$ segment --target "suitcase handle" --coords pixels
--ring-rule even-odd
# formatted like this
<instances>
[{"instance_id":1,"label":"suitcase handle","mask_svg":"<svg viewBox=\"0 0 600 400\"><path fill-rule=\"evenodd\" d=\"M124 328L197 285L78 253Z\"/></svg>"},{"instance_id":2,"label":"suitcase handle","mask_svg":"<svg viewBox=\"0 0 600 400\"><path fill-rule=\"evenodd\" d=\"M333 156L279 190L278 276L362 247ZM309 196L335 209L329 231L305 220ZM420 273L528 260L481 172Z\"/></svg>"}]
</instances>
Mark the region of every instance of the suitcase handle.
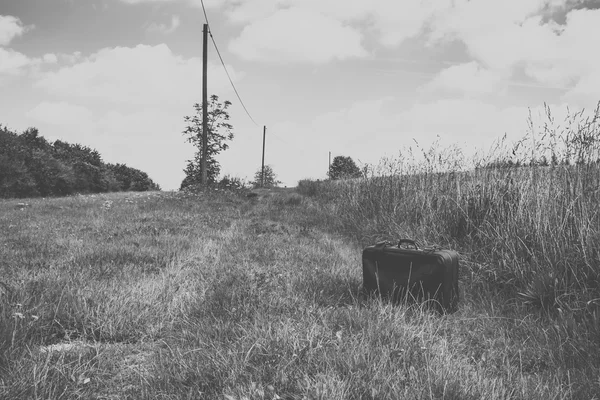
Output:
<instances>
[{"instance_id":1,"label":"suitcase handle","mask_svg":"<svg viewBox=\"0 0 600 400\"><path fill-rule=\"evenodd\" d=\"M398 243L398 247L400 247L402 243L403 244L408 244L413 246L415 250L419 250L419 248L417 244L414 240L406 239L400 239Z\"/></svg>"}]
</instances>

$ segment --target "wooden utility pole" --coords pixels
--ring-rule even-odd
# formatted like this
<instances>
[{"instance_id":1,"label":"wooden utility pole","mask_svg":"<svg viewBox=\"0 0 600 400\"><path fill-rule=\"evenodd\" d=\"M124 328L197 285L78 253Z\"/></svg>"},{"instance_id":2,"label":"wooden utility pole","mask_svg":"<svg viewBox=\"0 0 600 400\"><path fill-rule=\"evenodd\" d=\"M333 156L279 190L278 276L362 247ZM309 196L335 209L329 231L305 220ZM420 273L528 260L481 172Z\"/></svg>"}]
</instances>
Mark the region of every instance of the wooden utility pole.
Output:
<instances>
[{"instance_id":1,"label":"wooden utility pole","mask_svg":"<svg viewBox=\"0 0 600 400\"><path fill-rule=\"evenodd\" d=\"M329 179L330 179L331 165L331 151L329 151L329 163L328 172L327 174Z\"/></svg>"},{"instance_id":2,"label":"wooden utility pole","mask_svg":"<svg viewBox=\"0 0 600 400\"><path fill-rule=\"evenodd\" d=\"M202 98L202 108L203 112L202 119L202 147L203 151L201 163L202 175L202 183L205 187L207 184L207 162L208 130L207 111L208 106L207 93L207 48L208 28L208 24L204 24L203 31L203 63Z\"/></svg>"},{"instance_id":3,"label":"wooden utility pole","mask_svg":"<svg viewBox=\"0 0 600 400\"><path fill-rule=\"evenodd\" d=\"M264 126L263 129L263 142L262 159L261 178L261 187L264 187L264 166L265 148L265 144L266 130L266 126Z\"/></svg>"}]
</instances>

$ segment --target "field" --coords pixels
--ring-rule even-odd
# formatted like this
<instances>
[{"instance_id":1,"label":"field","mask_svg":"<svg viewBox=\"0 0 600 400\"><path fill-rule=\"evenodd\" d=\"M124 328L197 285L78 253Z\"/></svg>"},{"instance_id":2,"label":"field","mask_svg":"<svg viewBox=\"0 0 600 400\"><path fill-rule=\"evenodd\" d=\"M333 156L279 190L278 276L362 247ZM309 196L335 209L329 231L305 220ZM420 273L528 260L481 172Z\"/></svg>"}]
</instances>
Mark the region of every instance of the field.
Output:
<instances>
[{"instance_id":1,"label":"field","mask_svg":"<svg viewBox=\"0 0 600 400\"><path fill-rule=\"evenodd\" d=\"M490 246L507 234L522 236L516 225L547 222L525 206L531 199L523 195L510 223L493 225L496 235L486 242L483 227L491 224L492 210L476 220L477 208L468 213L470 182L485 185L471 190L495 196L503 189L485 177L465 174L459 178L436 174L403 182L398 177L333 185L305 182L296 190L263 191L253 200L224 190L194 194L164 192L126 193L49 199L0 201L0 398L7 399L447 399L600 399L600 330L593 272L598 273L597 243L567 242L563 248L558 243L572 237L557 236L551 246L557 259L566 246L576 253L587 250L588 264L578 264L584 276L559 294L554 288L571 276L566 273L547 283L527 285L545 265L542 259L517 268L511 265L524 255L517 239ZM377 299L365 300L360 297L362 246L379 237L409 236L461 250L461 300L459 312L445 317L408 305L393 306ZM590 211L586 233L598 235L597 212L574 201L574 218ZM466 216L462 220L449 205L452 197ZM537 255L535 229L526 248ZM418 181L427 186L430 196L415 191ZM563 199L561 192L545 191L551 199ZM529 180L516 180L528 194ZM534 203L545 211L554 204Z\"/></svg>"}]
</instances>

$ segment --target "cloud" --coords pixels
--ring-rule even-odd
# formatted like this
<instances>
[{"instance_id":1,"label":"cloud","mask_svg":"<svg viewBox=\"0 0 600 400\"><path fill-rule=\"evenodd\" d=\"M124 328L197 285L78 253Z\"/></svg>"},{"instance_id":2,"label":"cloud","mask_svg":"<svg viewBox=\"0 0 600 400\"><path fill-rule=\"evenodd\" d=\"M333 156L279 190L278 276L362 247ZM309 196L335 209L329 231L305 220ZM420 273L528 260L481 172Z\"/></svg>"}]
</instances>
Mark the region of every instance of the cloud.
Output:
<instances>
[{"instance_id":1,"label":"cloud","mask_svg":"<svg viewBox=\"0 0 600 400\"><path fill-rule=\"evenodd\" d=\"M567 12L565 25L560 25L552 20L544 20L543 14L557 7L565 6L564 2L541 0L527 0L507 3L488 0L461 2L435 21L429 39L431 44L442 44L450 40L461 40L466 46L467 50L472 57L487 67L509 71L522 67L525 73L542 84L563 86L571 83L595 70L600 57L597 52L589 51L593 38L600 37L600 10L579 9Z\"/></svg>"},{"instance_id":2,"label":"cloud","mask_svg":"<svg viewBox=\"0 0 600 400\"><path fill-rule=\"evenodd\" d=\"M91 111L85 107L64 102L42 102L25 114L26 116L42 123L52 125L73 125L81 127L85 126L88 127L92 124L93 116Z\"/></svg>"},{"instance_id":3,"label":"cloud","mask_svg":"<svg viewBox=\"0 0 600 400\"><path fill-rule=\"evenodd\" d=\"M69 66L65 66L56 71L43 73L35 86L46 90L54 95L102 100L110 104L138 106L159 106L165 108L189 107L200 99L202 76L202 63L200 58L183 58L172 53L168 46L162 44L154 46L140 45L132 48L127 47L105 48L87 57L74 57L75 64ZM209 64L210 87L208 92L218 94L231 87L221 65ZM228 65L229 71L234 81L238 81L243 75Z\"/></svg>"},{"instance_id":4,"label":"cloud","mask_svg":"<svg viewBox=\"0 0 600 400\"><path fill-rule=\"evenodd\" d=\"M342 21L351 21L365 18L374 7L371 2L366 2L362 0L255 0L247 1L225 0L220 3L230 21L236 23L245 23L255 21L270 16L278 11L293 8L300 8L307 11L314 12ZM376 3L381 1L375 0Z\"/></svg>"},{"instance_id":5,"label":"cloud","mask_svg":"<svg viewBox=\"0 0 600 400\"><path fill-rule=\"evenodd\" d=\"M229 0L225 0L220 5L226 9L225 13L230 21L236 23L246 23L263 19L272 15L278 10L278 6L279 0L258 0L237 2Z\"/></svg>"},{"instance_id":6,"label":"cloud","mask_svg":"<svg viewBox=\"0 0 600 400\"><path fill-rule=\"evenodd\" d=\"M580 108L593 108L600 100L600 74L591 74L583 78L571 89L569 90L562 96L563 100Z\"/></svg>"},{"instance_id":7,"label":"cloud","mask_svg":"<svg viewBox=\"0 0 600 400\"><path fill-rule=\"evenodd\" d=\"M501 109L503 108L475 99L444 99L428 102L417 102L407 108L402 107L391 96L382 99L359 101L344 109L324 114L315 118L309 131L319 132L321 137L325 137L332 132L343 132L344 138L340 143L338 135L332 136L329 144L339 149L345 148L356 152L362 148L370 150L379 155L388 148L398 148L409 145L416 139L425 143L432 142L439 134L446 143L465 142L471 145L486 146L506 132L514 132L526 126L527 107ZM515 112L521 114L515 119ZM381 147L381 142L386 142L385 146Z\"/></svg>"},{"instance_id":8,"label":"cloud","mask_svg":"<svg viewBox=\"0 0 600 400\"><path fill-rule=\"evenodd\" d=\"M510 107L504 108L475 99L444 99L425 103L417 103L399 115L399 119L404 131L408 132L418 139L422 137L429 141L435 136L439 135L447 142L453 142L460 143L462 148L466 143L468 152L476 147L485 148L490 146L495 139L499 138L506 133L514 139L519 139L527 126L526 121L528 109L524 107Z\"/></svg>"},{"instance_id":9,"label":"cloud","mask_svg":"<svg viewBox=\"0 0 600 400\"><path fill-rule=\"evenodd\" d=\"M163 4L184 3L198 8L202 8L202 4L201 0L120 0L121 2L132 5L145 4ZM224 0L204 0L204 4L206 8L215 8L221 6Z\"/></svg>"},{"instance_id":10,"label":"cloud","mask_svg":"<svg viewBox=\"0 0 600 400\"><path fill-rule=\"evenodd\" d=\"M181 21L178 15L173 15L171 19L170 25L162 24L158 24L154 22L147 27L147 31L152 32L158 32L164 34L168 34L173 33L180 25Z\"/></svg>"},{"instance_id":11,"label":"cloud","mask_svg":"<svg viewBox=\"0 0 600 400\"><path fill-rule=\"evenodd\" d=\"M221 3L230 21L237 23L254 23L258 20L267 19L280 12L293 9L300 10L312 14L317 14L340 23L344 26L350 25L362 28L363 33L376 32L380 43L389 47L396 46L406 39L415 36L422 31L427 21L447 4L450 0L405 0L401 2L394 0L374 0L370 1L358 0L257 0L240 2L235 0L226 0ZM302 32L306 26L312 27L311 20L304 19L305 24L299 28Z\"/></svg>"},{"instance_id":12,"label":"cloud","mask_svg":"<svg viewBox=\"0 0 600 400\"><path fill-rule=\"evenodd\" d=\"M83 54L79 51L77 51L70 54L63 53L59 53L57 56L59 60L61 63L74 64L82 60L83 58Z\"/></svg>"},{"instance_id":13,"label":"cloud","mask_svg":"<svg viewBox=\"0 0 600 400\"><path fill-rule=\"evenodd\" d=\"M364 57L368 54L361 44L362 36L357 30L345 25L334 19L318 13L298 8L292 8L278 11L269 17L257 21L245 27L239 37L230 42L229 50L246 60L261 61L281 64L291 62L315 64L322 64L337 59L343 60L349 58Z\"/></svg>"},{"instance_id":14,"label":"cloud","mask_svg":"<svg viewBox=\"0 0 600 400\"><path fill-rule=\"evenodd\" d=\"M500 91L506 88L506 77L500 72L491 70L484 68L476 61L465 63L449 67L441 71L429 82L421 89L427 92L446 93L470 96L478 96L492 93L496 94Z\"/></svg>"},{"instance_id":15,"label":"cloud","mask_svg":"<svg viewBox=\"0 0 600 400\"><path fill-rule=\"evenodd\" d=\"M409 0L400 2L391 0L379 0L372 4L374 8L370 11L370 15L373 20L375 29L379 32L379 41L383 46L393 48L398 46L406 40L410 38L416 37L423 33L428 23L439 14L445 12L450 3L450 0Z\"/></svg>"},{"instance_id":16,"label":"cloud","mask_svg":"<svg viewBox=\"0 0 600 400\"><path fill-rule=\"evenodd\" d=\"M0 15L0 46L8 46L14 38L22 35L29 30L34 28L32 26L25 27L22 23L20 19L13 16L6 16Z\"/></svg>"},{"instance_id":17,"label":"cloud","mask_svg":"<svg viewBox=\"0 0 600 400\"><path fill-rule=\"evenodd\" d=\"M33 58L7 47L11 43L14 38L21 36L28 31L34 28L34 26L24 26L19 18L12 16L6 16L0 15L0 46L5 46L0 48L0 84L8 77L13 77L21 75L45 63L56 63L56 56L50 53L46 54L41 58Z\"/></svg>"},{"instance_id":18,"label":"cloud","mask_svg":"<svg viewBox=\"0 0 600 400\"><path fill-rule=\"evenodd\" d=\"M57 55L51 53L47 53L42 57L42 61L45 63L50 64L54 64L58 63L58 59Z\"/></svg>"},{"instance_id":19,"label":"cloud","mask_svg":"<svg viewBox=\"0 0 600 400\"><path fill-rule=\"evenodd\" d=\"M137 4L154 3L174 3L178 1L179 0L121 0L123 3L135 5Z\"/></svg>"},{"instance_id":20,"label":"cloud","mask_svg":"<svg viewBox=\"0 0 600 400\"><path fill-rule=\"evenodd\" d=\"M459 39L463 40L481 34L487 34L512 25L521 23L531 16L535 15L545 8L549 1L543 0L521 0L517 2L499 2L491 0L478 0L474 1L462 0L457 0L438 15L431 27L430 40L435 41L445 41Z\"/></svg>"},{"instance_id":21,"label":"cloud","mask_svg":"<svg viewBox=\"0 0 600 400\"><path fill-rule=\"evenodd\" d=\"M491 83L482 76L482 71L492 71L508 80L516 76L527 77L543 87L563 88L568 91L563 98L587 104L600 98L600 90L596 84L600 79L600 71L597 67L600 63L600 53L592 51L594 40L600 36L600 10L583 8L571 9L582 2L550 0L528 0L507 3L488 0L470 1L460 0L444 14L440 14L432 23L429 38L429 46L442 46L451 41L459 41L463 43L469 56L485 69L476 71L471 82ZM448 71L442 72L429 86L443 87L448 85L439 82ZM560 24L552 20L557 12L564 13L564 23ZM487 89L495 87L484 85Z\"/></svg>"},{"instance_id":22,"label":"cloud","mask_svg":"<svg viewBox=\"0 0 600 400\"><path fill-rule=\"evenodd\" d=\"M19 52L9 49L0 48L0 76L5 75L13 75L11 76L19 75L23 73L26 67L30 66L34 61L34 60Z\"/></svg>"},{"instance_id":23,"label":"cloud","mask_svg":"<svg viewBox=\"0 0 600 400\"><path fill-rule=\"evenodd\" d=\"M50 53L46 54L41 58L33 58L9 48L0 48L0 84L10 78L14 78L25 75L34 71L39 71L40 66L47 64L54 64L57 58L56 55Z\"/></svg>"}]
</instances>

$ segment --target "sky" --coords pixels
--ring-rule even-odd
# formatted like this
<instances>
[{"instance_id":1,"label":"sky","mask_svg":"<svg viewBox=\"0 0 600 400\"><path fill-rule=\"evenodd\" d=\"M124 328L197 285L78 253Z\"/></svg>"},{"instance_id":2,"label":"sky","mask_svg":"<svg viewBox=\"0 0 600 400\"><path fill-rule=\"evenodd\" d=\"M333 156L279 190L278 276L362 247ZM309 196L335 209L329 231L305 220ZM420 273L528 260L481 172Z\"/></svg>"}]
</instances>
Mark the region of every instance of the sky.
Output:
<instances>
[{"instance_id":1,"label":"sky","mask_svg":"<svg viewBox=\"0 0 600 400\"><path fill-rule=\"evenodd\" d=\"M219 156L223 174L251 179L261 165L263 126L267 127L265 163L271 166L285 186L295 186L300 178L326 178L329 154L351 156L360 165L395 156L404 148L417 145L426 148L436 140L443 146L455 144L467 155L490 147L502 135L515 141L527 133L529 112L541 122L544 102L560 120L567 110L592 110L600 99L600 0L204 0L211 32L249 116L235 94L210 40L208 52L208 93L232 102L230 113L235 136L228 150ZM183 169L195 150L184 138L185 116L194 114L193 104L202 100L202 29L205 22L200 0L0 0L0 124L19 132L34 126L50 141L58 139L98 149L106 162L121 163L143 170L165 190L178 189L184 176Z\"/></svg>"}]
</instances>

